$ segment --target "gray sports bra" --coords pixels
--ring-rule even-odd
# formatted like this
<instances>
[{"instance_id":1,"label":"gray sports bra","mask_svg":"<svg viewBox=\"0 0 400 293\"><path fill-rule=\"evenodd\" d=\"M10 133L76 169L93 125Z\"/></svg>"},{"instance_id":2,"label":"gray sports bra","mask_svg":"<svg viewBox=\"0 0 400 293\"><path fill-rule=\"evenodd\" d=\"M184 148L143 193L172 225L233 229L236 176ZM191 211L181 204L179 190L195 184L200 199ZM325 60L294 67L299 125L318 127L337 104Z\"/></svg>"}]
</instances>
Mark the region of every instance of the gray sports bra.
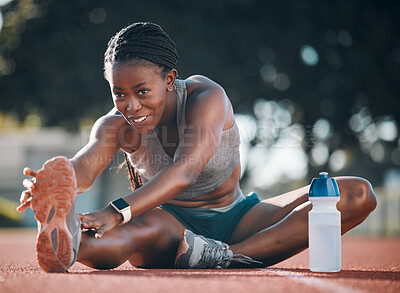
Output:
<instances>
[{"instance_id":1,"label":"gray sports bra","mask_svg":"<svg viewBox=\"0 0 400 293\"><path fill-rule=\"evenodd\" d=\"M239 147L240 141L238 128L236 122L232 127L222 132L220 143L214 154L204 167L195 183L186 191L174 199L182 200L189 199L209 193L221 186L232 174L240 160L239 151ZM144 184L162 169L172 164L174 160L164 150L155 130L150 132L141 134L141 143L138 149L131 153L127 153L131 163L140 173ZM183 80L176 80L174 89L177 99L177 123L179 136L179 140L182 140L186 123L185 114L187 94L186 85Z\"/></svg>"}]
</instances>

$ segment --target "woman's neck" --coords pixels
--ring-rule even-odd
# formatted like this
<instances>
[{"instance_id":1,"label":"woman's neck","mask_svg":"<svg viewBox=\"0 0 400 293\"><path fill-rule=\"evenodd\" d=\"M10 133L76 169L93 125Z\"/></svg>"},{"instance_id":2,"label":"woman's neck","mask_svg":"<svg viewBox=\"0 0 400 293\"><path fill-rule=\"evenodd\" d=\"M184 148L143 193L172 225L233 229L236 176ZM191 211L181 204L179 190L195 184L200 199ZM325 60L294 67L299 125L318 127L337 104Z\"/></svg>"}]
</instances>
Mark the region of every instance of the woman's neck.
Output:
<instances>
[{"instance_id":1,"label":"woman's neck","mask_svg":"<svg viewBox=\"0 0 400 293\"><path fill-rule=\"evenodd\" d=\"M158 123L157 127L160 128L163 126L167 126L171 124L172 122L176 122L177 102L177 98L175 92L176 91L172 91L167 93L165 109L159 123Z\"/></svg>"}]
</instances>

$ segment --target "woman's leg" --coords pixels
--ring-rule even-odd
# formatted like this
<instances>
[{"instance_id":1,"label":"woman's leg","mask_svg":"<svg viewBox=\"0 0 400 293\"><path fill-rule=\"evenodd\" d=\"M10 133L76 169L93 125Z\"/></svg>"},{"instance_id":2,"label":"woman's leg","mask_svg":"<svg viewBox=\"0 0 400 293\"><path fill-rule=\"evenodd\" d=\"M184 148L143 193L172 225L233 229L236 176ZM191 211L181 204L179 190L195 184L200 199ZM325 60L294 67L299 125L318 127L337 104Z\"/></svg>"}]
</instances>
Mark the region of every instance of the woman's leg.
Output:
<instances>
[{"instance_id":1,"label":"woman's leg","mask_svg":"<svg viewBox=\"0 0 400 293\"><path fill-rule=\"evenodd\" d=\"M128 260L135 266L144 267L172 268L181 236L185 228L176 218L166 211L160 208L156 208L148 212L133 219L127 224L119 226L104 234L103 238L97 239L94 237L94 233L88 232L82 233L82 236L77 261L82 263L90 267L100 269L110 269L118 266Z\"/></svg>"},{"instance_id":2,"label":"woman's leg","mask_svg":"<svg viewBox=\"0 0 400 293\"><path fill-rule=\"evenodd\" d=\"M250 210L241 220L235 229L229 241L230 247L234 254L243 254L258 260L262 260L265 265L271 265L281 261L303 250L308 247L308 213L311 209L311 204L308 200L308 195L309 185L297 190L289 192L279 196L265 200L261 202ZM340 192L340 200L337 205L338 208L341 212L342 230L342 234L361 223L376 207L376 199L371 184L367 181L363 179L355 177L340 177L336 178Z\"/></svg>"}]
</instances>

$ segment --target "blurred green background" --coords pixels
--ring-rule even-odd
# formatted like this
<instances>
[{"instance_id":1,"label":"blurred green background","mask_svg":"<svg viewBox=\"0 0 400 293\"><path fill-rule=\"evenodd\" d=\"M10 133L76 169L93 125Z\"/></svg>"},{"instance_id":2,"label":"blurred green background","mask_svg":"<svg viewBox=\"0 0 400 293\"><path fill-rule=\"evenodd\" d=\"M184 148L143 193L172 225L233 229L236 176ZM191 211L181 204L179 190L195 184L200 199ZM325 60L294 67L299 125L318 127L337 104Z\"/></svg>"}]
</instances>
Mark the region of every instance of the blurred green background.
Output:
<instances>
[{"instance_id":1,"label":"blurred green background","mask_svg":"<svg viewBox=\"0 0 400 293\"><path fill-rule=\"evenodd\" d=\"M343 0L329 1L307 0L263 1L259 0L143 1L67 0L0 0L0 226L33 226L35 223L31 211L20 215L13 211L23 188L21 171L24 166L39 168L45 160L54 155L65 155L70 157L86 143L91 126L96 119L111 109L112 102L108 85L103 78L103 55L110 37L123 27L133 22L148 21L160 24L176 43L180 57L177 69L182 80L193 74L205 74L223 86L232 101L241 131L242 185L245 191L255 190L265 198L305 185L323 169L333 176L352 175L367 178L375 187L378 197L378 208L354 233L400 235L400 143L399 132L400 106L400 1L369 1ZM124 169L119 171L122 155L118 154L111 165L98 179L92 189L78 198L78 210L82 212L101 208L111 199L127 194L129 186Z\"/></svg>"}]
</instances>

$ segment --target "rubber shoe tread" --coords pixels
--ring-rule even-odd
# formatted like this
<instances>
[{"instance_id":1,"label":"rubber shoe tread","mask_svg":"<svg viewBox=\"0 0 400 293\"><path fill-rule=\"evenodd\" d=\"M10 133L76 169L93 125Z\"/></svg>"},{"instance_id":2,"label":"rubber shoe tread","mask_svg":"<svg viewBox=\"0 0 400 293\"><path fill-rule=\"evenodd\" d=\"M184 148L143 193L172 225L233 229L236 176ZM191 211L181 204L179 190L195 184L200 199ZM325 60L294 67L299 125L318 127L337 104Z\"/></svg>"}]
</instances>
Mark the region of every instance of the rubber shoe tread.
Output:
<instances>
[{"instance_id":1,"label":"rubber shoe tread","mask_svg":"<svg viewBox=\"0 0 400 293\"><path fill-rule=\"evenodd\" d=\"M31 207L35 214L35 218L40 224L40 228L36 245L37 260L40 267L46 272L66 272L71 265L74 255L72 244L72 235L67 225L66 219L71 207L74 203L77 185L74 170L68 159L64 157L55 157L44 164L42 169L37 172L36 180L37 184L33 192L33 197L31 203Z\"/></svg>"}]
</instances>

